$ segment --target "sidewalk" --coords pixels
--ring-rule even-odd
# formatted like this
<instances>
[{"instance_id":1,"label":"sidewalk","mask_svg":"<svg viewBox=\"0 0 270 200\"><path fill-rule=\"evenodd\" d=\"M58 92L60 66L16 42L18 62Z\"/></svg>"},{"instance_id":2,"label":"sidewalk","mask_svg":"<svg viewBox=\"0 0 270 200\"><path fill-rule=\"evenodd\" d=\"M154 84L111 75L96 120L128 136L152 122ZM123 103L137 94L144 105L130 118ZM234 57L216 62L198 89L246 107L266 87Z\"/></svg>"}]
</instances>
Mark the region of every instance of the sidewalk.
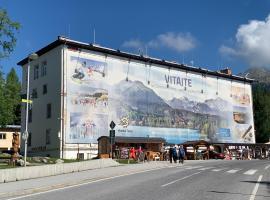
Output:
<instances>
[{"instance_id":1,"label":"sidewalk","mask_svg":"<svg viewBox=\"0 0 270 200\"><path fill-rule=\"evenodd\" d=\"M166 161L151 161L153 162L148 162L136 164L119 165L114 167L110 167L90 170L59 175L34 179L25 180L0 184L0 199L10 197L31 194L31 193L42 192L53 189L57 189L74 185L81 184L101 179L105 179L130 174L138 173L149 170L153 170L163 168L167 168L171 167L182 166L182 164L176 163L170 163ZM212 161L208 161L196 160L198 161L190 160L186 161L184 165L204 163L208 163Z\"/></svg>"}]
</instances>

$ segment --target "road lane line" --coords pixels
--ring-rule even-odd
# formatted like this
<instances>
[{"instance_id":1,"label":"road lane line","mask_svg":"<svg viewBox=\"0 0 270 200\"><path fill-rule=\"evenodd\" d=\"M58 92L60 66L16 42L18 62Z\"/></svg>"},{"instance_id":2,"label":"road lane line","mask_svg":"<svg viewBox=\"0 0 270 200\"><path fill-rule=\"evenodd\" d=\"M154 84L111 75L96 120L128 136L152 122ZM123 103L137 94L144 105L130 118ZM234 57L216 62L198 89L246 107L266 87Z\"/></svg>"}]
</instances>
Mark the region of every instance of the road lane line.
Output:
<instances>
[{"instance_id":1,"label":"road lane line","mask_svg":"<svg viewBox=\"0 0 270 200\"><path fill-rule=\"evenodd\" d=\"M257 172L257 170L251 169L247 171L243 174L248 175L252 175Z\"/></svg>"},{"instance_id":2,"label":"road lane line","mask_svg":"<svg viewBox=\"0 0 270 200\"><path fill-rule=\"evenodd\" d=\"M235 173L240 170L242 169L235 169L227 171L227 173Z\"/></svg>"},{"instance_id":3,"label":"road lane line","mask_svg":"<svg viewBox=\"0 0 270 200\"><path fill-rule=\"evenodd\" d=\"M262 179L263 175L260 175L254 188L250 197L250 200L254 200L256 196L257 190L258 192L259 185Z\"/></svg>"},{"instance_id":4,"label":"road lane line","mask_svg":"<svg viewBox=\"0 0 270 200\"><path fill-rule=\"evenodd\" d=\"M270 167L270 165L269 165L265 167L265 171L266 170Z\"/></svg>"},{"instance_id":5,"label":"road lane line","mask_svg":"<svg viewBox=\"0 0 270 200\"><path fill-rule=\"evenodd\" d=\"M204 171L205 170L215 168L213 167L206 167L197 169L198 170Z\"/></svg>"},{"instance_id":6,"label":"road lane line","mask_svg":"<svg viewBox=\"0 0 270 200\"><path fill-rule=\"evenodd\" d=\"M192 169L196 169L204 166L188 166L184 169L189 169L187 170ZM179 168L180 168L180 167L179 166Z\"/></svg>"},{"instance_id":7,"label":"road lane line","mask_svg":"<svg viewBox=\"0 0 270 200\"><path fill-rule=\"evenodd\" d=\"M218 169L212 169L212 171L218 172L224 170L228 168L220 168Z\"/></svg>"},{"instance_id":8,"label":"road lane line","mask_svg":"<svg viewBox=\"0 0 270 200\"><path fill-rule=\"evenodd\" d=\"M184 177L173 181L163 185L160 186L163 187L170 185L174 183L185 179L200 173L202 172L196 172L198 173L194 173L190 175Z\"/></svg>"},{"instance_id":9,"label":"road lane line","mask_svg":"<svg viewBox=\"0 0 270 200\"><path fill-rule=\"evenodd\" d=\"M152 171L163 169L164 169L168 168L166 166L164 167L160 167L152 169L145 170L132 172L127 173L120 175L118 175L110 177L103 178L95 180L90 180L86 182L76 184L72 185L64 186L60 188L52 189L40 192L25 195L9 198L5 200L13 200L20 199L24 198L38 195L53 192L63 190L76 187L87 185L94 183L100 182L103 181L109 180L126 176L142 173ZM4 198L3 196L2 198Z\"/></svg>"}]
</instances>

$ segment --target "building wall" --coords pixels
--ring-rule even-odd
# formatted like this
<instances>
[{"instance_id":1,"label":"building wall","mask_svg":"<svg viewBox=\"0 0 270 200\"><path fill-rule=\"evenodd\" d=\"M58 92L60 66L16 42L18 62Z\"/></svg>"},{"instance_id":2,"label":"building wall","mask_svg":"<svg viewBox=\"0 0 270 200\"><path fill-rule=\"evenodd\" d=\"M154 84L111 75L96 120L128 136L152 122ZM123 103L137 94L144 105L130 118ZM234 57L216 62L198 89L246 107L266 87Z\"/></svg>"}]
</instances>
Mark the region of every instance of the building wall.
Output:
<instances>
[{"instance_id":1,"label":"building wall","mask_svg":"<svg viewBox=\"0 0 270 200\"><path fill-rule=\"evenodd\" d=\"M16 131L12 130L1 130L0 128L0 150L10 150L12 147L12 145L13 133ZM2 137L5 133L5 139ZM19 133L20 135L20 132L16 132Z\"/></svg>"},{"instance_id":2,"label":"building wall","mask_svg":"<svg viewBox=\"0 0 270 200\"><path fill-rule=\"evenodd\" d=\"M49 155L55 157L59 157L60 140L59 139L58 134L60 130L61 116L61 51L62 47L60 46L40 56L37 60L31 61L30 66L30 82L29 86L31 95L33 89L37 89L37 98L32 98L33 102L30 106L32 110L32 122L29 122L29 133L31 133L31 145L28 145L28 155L41 155L45 156ZM27 64L23 68L23 75L22 94L26 94L27 76ZM25 129L25 116L26 104L23 104L22 109L22 119L21 123L23 132ZM46 75L41 76L42 71L41 66L43 62L47 62L46 71ZM39 64L39 77L34 80L34 68ZM48 119L46 115L47 111L47 104L51 104L51 117ZM43 85L47 85L47 93L43 95ZM46 142L46 129L50 136L50 140ZM24 151L24 141L22 144L22 151Z\"/></svg>"},{"instance_id":3,"label":"building wall","mask_svg":"<svg viewBox=\"0 0 270 200\"><path fill-rule=\"evenodd\" d=\"M255 143L253 116L251 84L242 82L213 76L181 70L171 69L166 66L142 62L82 49L70 49L66 46L62 45L44 54L37 60L31 62L30 87L30 93L33 88L37 89L38 97L33 99L32 110L32 121L29 125L29 130L32 134L32 144L29 148L30 155L47 155L65 158L77 158L78 154L84 154L84 159L90 158L97 154L97 137L109 135L109 123L113 120L116 124L116 136L159 137L163 137L170 143L180 143L190 140L203 139L212 142L238 142ZM47 75L34 80L34 66L43 62L47 60ZM52 115L50 119L46 119L46 106L49 102L52 106ZM23 66L23 93L26 93L26 66ZM22 130L25 130L25 106L22 106ZM50 129L50 144L46 144L46 129ZM47 83L48 94L42 95L42 86ZM38 74L42 72L40 66Z\"/></svg>"}]
</instances>

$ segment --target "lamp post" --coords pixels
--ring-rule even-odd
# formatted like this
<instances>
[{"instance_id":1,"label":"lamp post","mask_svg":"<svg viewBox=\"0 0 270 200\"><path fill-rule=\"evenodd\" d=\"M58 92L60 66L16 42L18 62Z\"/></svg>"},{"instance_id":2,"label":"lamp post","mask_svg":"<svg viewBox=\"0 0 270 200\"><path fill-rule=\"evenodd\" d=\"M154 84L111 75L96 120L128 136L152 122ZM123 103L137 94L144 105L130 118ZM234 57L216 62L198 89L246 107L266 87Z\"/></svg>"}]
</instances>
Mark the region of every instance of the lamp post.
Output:
<instances>
[{"instance_id":1,"label":"lamp post","mask_svg":"<svg viewBox=\"0 0 270 200\"><path fill-rule=\"evenodd\" d=\"M35 53L33 53L28 56L27 74L27 94L26 109L25 126L25 131L22 136L25 141L24 152L24 167L26 167L27 148L28 143L27 139L28 141L28 125L29 109L29 88L30 72L30 63L33 59L34 60L38 59L38 55Z\"/></svg>"}]
</instances>

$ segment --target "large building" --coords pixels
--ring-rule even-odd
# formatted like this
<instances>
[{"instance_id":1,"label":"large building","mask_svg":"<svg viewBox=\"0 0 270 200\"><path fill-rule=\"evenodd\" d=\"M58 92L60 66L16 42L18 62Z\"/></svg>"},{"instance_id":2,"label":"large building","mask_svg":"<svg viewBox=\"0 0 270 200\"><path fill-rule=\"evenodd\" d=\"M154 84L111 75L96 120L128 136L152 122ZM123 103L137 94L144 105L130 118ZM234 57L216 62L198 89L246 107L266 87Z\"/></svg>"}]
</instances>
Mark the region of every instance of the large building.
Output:
<instances>
[{"instance_id":1,"label":"large building","mask_svg":"<svg viewBox=\"0 0 270 200\"><path fill-rule=\"evenodd\" d=\"M30 64L30 91L33 102L29 111L29 128L28 149L30 154L47 155L64 158L76 158L78 154L82 157L89 158L96 153L97 140L100 136L109 135L109 123L113 120L116 124L116 136L155 137L160 137L165 139L167 143L181 143L188 141L201 139L209 142L224 143L255 143L251 84L252 80L227 73L217 72L144 56L132 54L72 40L59 36L54 42L36 52L39 56L38 60L30 61L27 57L17 64L22 66L23 72L23 94L26 94L27 80L27 65ZM22 107L22 130L25 130L25 107Z\"/></svg>"}]
</instances>

